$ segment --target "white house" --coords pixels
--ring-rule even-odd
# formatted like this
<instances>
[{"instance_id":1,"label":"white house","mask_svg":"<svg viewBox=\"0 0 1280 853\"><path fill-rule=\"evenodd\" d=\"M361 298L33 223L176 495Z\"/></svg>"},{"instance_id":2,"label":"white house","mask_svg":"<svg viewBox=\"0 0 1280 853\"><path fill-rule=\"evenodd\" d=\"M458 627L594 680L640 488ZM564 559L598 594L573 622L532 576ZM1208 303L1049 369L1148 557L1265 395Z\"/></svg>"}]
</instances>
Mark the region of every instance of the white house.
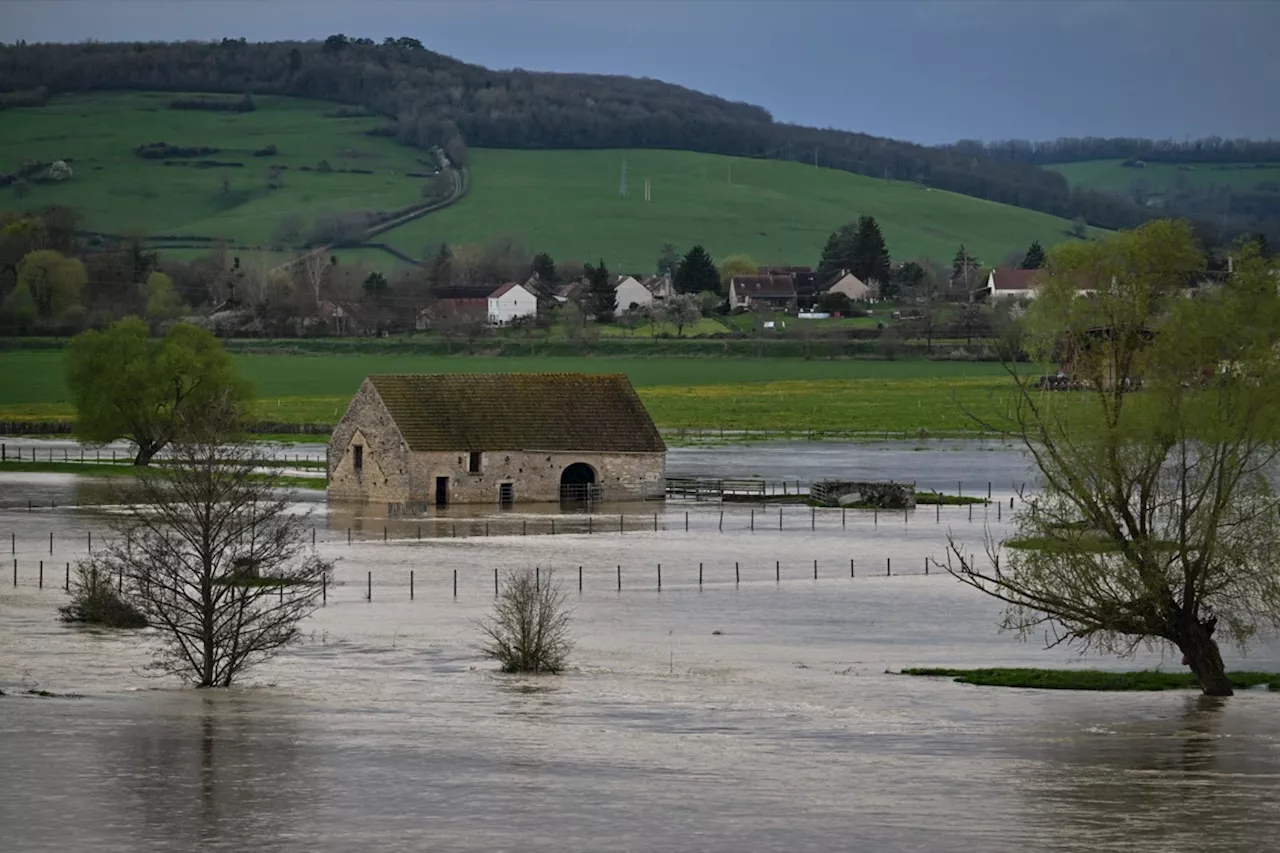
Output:
<instances>
[{"instance_id":1,"label":"white house","mask_svg":"<svg viewBox=\"0 0 1280 853\"><path fill-rule=\"evenodd\" d=\"M532 317L537 315L538 302L536 295L519 283L511 282L501 286L487 297L488 311L488 322L492 325L506 325L520 317Z\"/></svg>"},{"instance_id":2,"label":"white house","mask_svg":"<svg viewBox=\"0 0 1280 853\"><path fill-rule=\"evenodd\" d=\"M635 277L628 275L615 276L615 289L617 297L617 308L619 312L627 310L634 305L640 307L650 304L655 296Z\"/></svg>"},{"instance_id":3,"label":"white house","mask_svg":"<svg viewBox=\"0 0 1280 853\"><path fill-rule=\"evenodd\" d=\"M818 288L820 293L841 293L852 301L863 301L875 298L879 289L863 281L847 270L842 270Z\"/></svg>"},{"instance_id":4,"label":"white house","mask_svg":"<svg viewBox=\"0 0 1280 853\"><path fill-rule=\"evenodd\" d=\"M991 271L986 287L980 289L974 293L975 299L985 299L993 301L997 299L1024 298L1030 299L1035 297L1036 276L1040 274L1041 270L1030 270L998 268Z\"/></svg>"},{"instance_id":5,"label":"white house","mask_svg":"<svg viewBox=\"0 0 1280 853\"><path fill-rule=\"evenodd\" d=\"M675 291L672 279L668 273L663 275L653 276L648 278L643 282L643 286L652 294L652 298L657 301L664 301L675 295Z\"/></svg>"}]
</instances>

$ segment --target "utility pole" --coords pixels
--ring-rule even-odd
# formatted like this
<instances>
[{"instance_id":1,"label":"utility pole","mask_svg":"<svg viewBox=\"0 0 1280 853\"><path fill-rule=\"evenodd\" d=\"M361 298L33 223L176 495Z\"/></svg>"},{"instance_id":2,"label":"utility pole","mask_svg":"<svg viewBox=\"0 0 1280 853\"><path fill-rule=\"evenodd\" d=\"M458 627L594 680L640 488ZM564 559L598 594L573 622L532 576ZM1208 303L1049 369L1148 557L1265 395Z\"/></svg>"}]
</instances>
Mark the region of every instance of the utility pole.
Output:
<instances>
[{"instance_id":1,"label":"utility pole","mask_svg":"<svg viewBox=\"0 0 1280 853\"><path fill-rule=\"evenodd\" d=\"M620 189L619 192L620 196L625 197L628 195L627 177L627 163L625 159L623 159L621 169Z\"/></svg>"}]
</instances>

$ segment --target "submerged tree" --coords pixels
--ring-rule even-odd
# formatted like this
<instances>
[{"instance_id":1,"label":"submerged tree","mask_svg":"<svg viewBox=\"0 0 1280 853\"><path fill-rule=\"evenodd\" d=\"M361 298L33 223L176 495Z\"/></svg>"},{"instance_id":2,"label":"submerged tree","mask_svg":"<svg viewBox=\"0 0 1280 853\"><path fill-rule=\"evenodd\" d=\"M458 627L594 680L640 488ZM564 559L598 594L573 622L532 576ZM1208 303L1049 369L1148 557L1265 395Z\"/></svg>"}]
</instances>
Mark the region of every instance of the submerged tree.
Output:
<instances>
[{"instance_id":1,"label":"submerged tree","mask_svg":"<svg viewBox=\"0 0 1280 853\"><path fill-rule=\"evenodd\" d=\"M279 471L263 469L252 448L222 443L224 417L214 416L188 428L185 439L174 445L163 471L142 470L128 493L120 497L124 512L116 526L117 540L89 561L94 577L119 578L122 599L159 631L161 640L151 667L161 673L179 676L199 687L230 687L247 668L268 659L299 636L298 623L316 609L331 565L307 549L303 517L290 511L291 495L282 490Z\"/></svg>"},{"instance_id":2,"label":"submerged tree","mask_svg":"<svg viewBox=\"0 0 1280 853\"><path fill-rule=\"evenodd\" d=\"M77 412L75 431L80 438L101 443L124 437L136 444L135 465L146 466L161 449L180 436L184 424L202 424L206 410L229 406L241 413L251 397L251 385L237 373L230 357L211 333L186 323L175 324L161 340L150 340L147 324L136 318L125 318L105 330L84 332L72 340L66 355L66 377Z\"/></svg>"},{"instance_id":3,"label":"submerged tree","mask_svg":"<svg viewBox=\"0 0 1280 853\"><path fill-rule=\"evenodd\" d=\"M947 565L956 578L1008 604L1003 627L1023 633L1046 628L1053 644L1073 643L1123 655L1161 640L1176 646L1208 695L1231 694L1218 644L1220 637L1243 649L1258 631L1280 623L1280 504L1273 484L1280 452L1280 304L1273 272L1255 252L1246 254L1224 287L1194 300L1185 298L1182 284L1204 264L1188 225L1161 220L1103 242L1066 244L1049 253L1046 283L1026 318L1026 345L1034 360L1064 355L1073 376L1090 389L1082 394L1047 394L1034 389L1032 377L1010 370L1014 393L1008 421L1001 425L1027 448L1042 478L1042 488L1016 517L1016 546L1002 554L993 542L988 545L990 567L980 566L953 540Z\"/></svg>"},{"instance_id":4,"label":"submerged tree","mask_svg":"<svg viewBox=\"0 0 1280 853\"><path fill-rule=\"evenodd\" d=\"M525 569L508 575L499 593L493 615L479 626L485 638L480 650L486 657L498 661L505 673L555 673L564 669L572 644L569 634L570 613L562 587L555 579L551 569L541 572Z\"/></svg>"}]
</instances>

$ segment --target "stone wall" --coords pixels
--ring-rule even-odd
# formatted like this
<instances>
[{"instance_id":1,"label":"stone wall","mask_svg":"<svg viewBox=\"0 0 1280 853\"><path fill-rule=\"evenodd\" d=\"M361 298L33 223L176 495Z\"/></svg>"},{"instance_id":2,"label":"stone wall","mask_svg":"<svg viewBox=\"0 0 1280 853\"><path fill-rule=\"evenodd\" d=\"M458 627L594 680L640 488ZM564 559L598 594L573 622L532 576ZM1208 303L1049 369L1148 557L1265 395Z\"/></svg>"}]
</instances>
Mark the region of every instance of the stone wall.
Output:
<instances>
[{"instance_id":1,"label":"stone wall","mask_svg":"<svg viewBox=\"0 0 1280 853\"><path fill-rule=\"evenodd\" d=\"M469 473L469 452L417 452L410 454L409 465L410 500L434 500L436 477L449 477L449 502L498 504L501 484L513 483L515 502L557 502L560 498L560 478L566 467L579 462L589 465L596 473L596 482L601 486L601 500L611 501L659 498L664 497L665 453L569 453L558 451L499 451L482 451L480 473Z\"/></svg>"},{"instance_id":2,"label":"stone wall","mask_svg":"<svg viewBox=\"0 0 1280 853\"><path fill-rule=\"evenodd\" d=\"M409 453L398 428L386 410L371 383L366 380L361 386L340 422L334 427L329 444L329 498L337 500L350 500L400 502L410 499ZM363 447L362 472L355 471L353 448L358 445Z\"/></svg>"}]
</instances>

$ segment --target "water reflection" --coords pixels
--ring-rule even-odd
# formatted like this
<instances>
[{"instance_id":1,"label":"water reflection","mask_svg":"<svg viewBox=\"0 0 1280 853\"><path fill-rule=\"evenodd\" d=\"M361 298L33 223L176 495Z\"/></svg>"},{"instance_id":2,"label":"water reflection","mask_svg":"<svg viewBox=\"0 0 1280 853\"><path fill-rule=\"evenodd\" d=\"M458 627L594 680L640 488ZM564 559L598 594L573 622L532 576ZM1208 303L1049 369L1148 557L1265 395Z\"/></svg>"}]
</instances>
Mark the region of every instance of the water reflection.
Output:
<instances>
[{"instance_id":1,"label":"water reflection","mask_svg":"<svg viewBox=\"0 0 1280 853\"><path fill-rule=\"evenodd\" d=\"M1030 817L1041 825L1047 837L1074 840L1072 847L1099 850L1160 849L1177 850L1202 849L1210 838L1214 851L1254 851L1273 847L1277 814L1273 793L1280 770L1275 756L1276 730L1267 717L1275 712L1266 697L1239 696L1229 700L1190 694L1177 697L1171 713L1141 716L1108 724L1090 726L1072 735L1044 740L1040 772L1033 777Z\"/></svg>"}]
</instances>

